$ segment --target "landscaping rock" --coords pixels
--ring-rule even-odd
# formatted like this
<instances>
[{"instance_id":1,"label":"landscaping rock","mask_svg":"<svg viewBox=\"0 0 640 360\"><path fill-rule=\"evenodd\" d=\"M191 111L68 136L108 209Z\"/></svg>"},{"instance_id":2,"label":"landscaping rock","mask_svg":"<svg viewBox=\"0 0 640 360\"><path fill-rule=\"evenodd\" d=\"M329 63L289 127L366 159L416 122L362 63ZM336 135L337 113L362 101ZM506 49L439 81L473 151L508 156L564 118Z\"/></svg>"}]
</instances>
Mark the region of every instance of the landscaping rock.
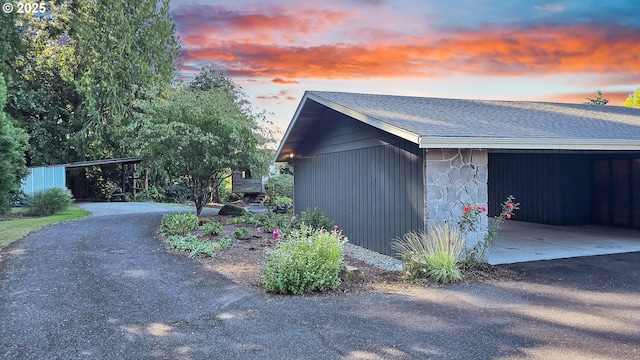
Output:
<instances>
[{"instance_id":1,"label":"landscaping rock","mask_svg":"<svg viewBox=\"0 0 640 360\"><path fill-rule=\"evenodd\" d=\"M340 279L345 282L364 282L365 278L365 276L363 272L359 269L355 267L346 265L342 268L339 274Z\"/></svg>"},{"instance_id":2,"label":"landscaping rock","mask_svg":"<svg viewBox=\"0 0 640 360\"><path fill-rule=\"evenodd\" d=\"M229 215L234 216L240 216L244 214L246 210L243 208L235 205L227 204L222 207L219 211L219 215L225 216Z\"/></svg>"}]
</instances>

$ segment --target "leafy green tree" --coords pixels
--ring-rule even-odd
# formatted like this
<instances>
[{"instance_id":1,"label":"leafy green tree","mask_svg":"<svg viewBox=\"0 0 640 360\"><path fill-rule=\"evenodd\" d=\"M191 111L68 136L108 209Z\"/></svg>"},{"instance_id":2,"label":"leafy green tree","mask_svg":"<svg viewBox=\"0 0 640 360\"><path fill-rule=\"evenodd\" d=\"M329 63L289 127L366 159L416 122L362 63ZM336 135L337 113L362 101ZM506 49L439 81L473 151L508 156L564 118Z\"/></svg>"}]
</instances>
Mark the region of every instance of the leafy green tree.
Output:
<instances>
[{"instance_id":1,"label":"leafy green tree","mask_svg":"<svg viewBox=\"0 0 640 360\"><path fill-rule=\"evenodd\" d=\"M16 77L15 60L20 54L23 48L20 37L20 33L16 25L17 14L14 11L7 14L3 13L0 17L0 73L4 74L5 82L7 87L11 86L14 77Z\"/></svg>"},{"instance_id":2,"label":"leafy green tree","mask_svg":"<svg viewBox=\"0 0 640 360\"><path fill-rule=\"evenodd\" d=\"M218 89L223 91L240 95L233 82L229 77L225 76L224 72L213 64L209 63L204 65L200 68L198 73L192 81L188 85L189 88L197 90L206 91L214 89Z\"/></svg>"},{"instance_id":3,"label":"leafy green tree","mask_svg":"<svg viewBox=\"0 0 640 360\"><path fill-rule=\"evenodd\" d=\"M609 100L603 97L602 92L601 90L597 90L595 98L587 98L588 101L583 103L585 104L590 105L606 105L609 101Z\"/></svg>"},{"instance_id":4,"label":"leafy green tree","mask_svg":"<svg viewBox=\"0 0 640 360\"><path fill-rule=\"evenodd\" d=\"M9 85L7 111L29 134L30 150L27 157L30 165L43 165L72 161L126 155L127 147L122 135L123 126L131 120L131 106L144 89L170 86L175 68L174 64L179 52L179 45L175 33L175 27L169 15L169 0L114 0L80 1L56 0L47 3L48 14L38 17L31 15L3 14L0 44L0 70L5 69L13 75Z\"/></svg>"},{"instance_id":5,"label":"leafy green tree","mask_svg":"<svg viewBox=\"0 0 640 360\"><path fill-rule=\"evenodd\" d=\"M640 86L634 93L630 94L626 100L621 104L621 106L632 107L639 107L640 109Z\"/></svg>"},{"instance_id":6,"label":"leafy green tree","mask_svg":"<svg viewBox=\"0 0 640 360\"><path fill-rule=\"evenodd\" d=\"M27 149L27 134L21 129L14 126L11 120L4 111L0 110L0 206L0 213L5 213L10 207L9 200L13 191L19 189L21 180L27 175L28 171L25 165L24 151ZM0 109L4 107L6 100L6 88L3 76L0 73Z\"/></svg>"},{"instance_id":7,"label":"leafy green tree","mask_svg":"<svg viewBox=\"0 0 640 360\"><path fill-rule=\"evenodd\" d=\"M179 44L175 34L175 26L169 14L169 0L101 0L81 2L75 18L74 32L77 39L78 72L74 80L82 101L76 110L76 114L86 120L80 137L76 138L77 144L87 158L102 158L125 154L131 148L123 141L124 137L124 128L132 119L133 104L147 90L155 88L165 89L170 86L175 70L175 63L180 51Z\"/></svg>"},{"instance_id":8,"label":"leafy green tree","mask_svg":"<svg viewBox=\"0 0 640 360\"><path fill-rule=\"evenodd\" d=\"M48 4L49 14L41 18L26 14L16 19L17 28L21 29L21 43L23 47L20 55L13 61L20 74L19 85L10 89L9 98L9 112L29 134L30 149L27 154L28 165L47 165L66 162L75 160L76 153L69 145L69 138L82 128L82 119L75 116L75 109L80 101L74 82L77 69L77 60L76 53L77 43L70 28L78 7L73 3L59 1Z\"/></svg>"},{"instance_id":9,"label":"leafy green tree","mask_svg":"<svg viewBox=\"0 0 640 360\"><path fill-rule=\"evenodd\" d=\"M261 149L270 141L262 124L264 119L246 107L236 91L214 86L205 92L189 86L171 91L166 99L139 102L141 114L131 131L137 135L134 142L146 164L156 169L162 169L174 180L181 182L189 191L195 203L197 214L200 215L204 206L211 198L212 190L217 188L233 171L247 169L257 175L267 174L270 155Z\"/></svg>"}]
</instances>

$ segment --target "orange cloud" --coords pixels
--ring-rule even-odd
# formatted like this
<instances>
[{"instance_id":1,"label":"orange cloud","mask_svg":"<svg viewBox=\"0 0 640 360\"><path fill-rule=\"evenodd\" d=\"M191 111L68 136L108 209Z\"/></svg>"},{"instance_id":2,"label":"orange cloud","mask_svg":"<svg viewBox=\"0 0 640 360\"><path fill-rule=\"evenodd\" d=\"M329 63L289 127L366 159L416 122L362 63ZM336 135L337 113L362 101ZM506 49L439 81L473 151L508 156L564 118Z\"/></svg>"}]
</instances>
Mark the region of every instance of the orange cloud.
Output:
<instances>
[{"instance_id":1,"label":"orange cloud","mask_svg":"<svg viewBox=\"0 0 640 360\"><path fill-rule=\"evenodd\" d=\"M487 75L554 74L579 73L623 73L640 80L640 71L637 66L640 52L639 30L628 27L565 26L552 28L535 28L524 30L494 29L472 32L459 32L439 40L414 38L412 43L386 42L359 44L355 38L353 43L341 43L326 45L304 46L281 45L272 43L261 43L249 40L233 40L211 41L205 46L189 46L189 39L185 39L183 58L190 62L209 61L219 62L231 76L279 78L283 79L307 78L328 79L430 77L454 73L466 73Z\"/></svg>"}]
</instances>

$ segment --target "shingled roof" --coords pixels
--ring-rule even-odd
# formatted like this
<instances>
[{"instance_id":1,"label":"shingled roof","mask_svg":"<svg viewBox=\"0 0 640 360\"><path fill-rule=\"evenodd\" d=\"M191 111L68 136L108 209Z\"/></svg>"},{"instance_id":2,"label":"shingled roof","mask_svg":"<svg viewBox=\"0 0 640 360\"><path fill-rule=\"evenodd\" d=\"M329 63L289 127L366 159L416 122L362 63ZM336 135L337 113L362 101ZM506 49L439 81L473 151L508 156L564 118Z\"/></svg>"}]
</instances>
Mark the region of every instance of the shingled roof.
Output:
<instances>
[{"instance_id":1,"label":"shingled roof","mask_svg":"<svg viewBox=\"0 0 640 360\"><path fill-rule=\"evenodd\" d=\"M319 120L322 107L329 108L415 143L423 148L476 148L608 150L640 150L640 109L626 107L515 101L499 101L454 99L312 91L306 91L279 148L278 154L285 148L295 148L294 144L303 141L304 130L299 128Z\"/></svg>"}]
</instances>

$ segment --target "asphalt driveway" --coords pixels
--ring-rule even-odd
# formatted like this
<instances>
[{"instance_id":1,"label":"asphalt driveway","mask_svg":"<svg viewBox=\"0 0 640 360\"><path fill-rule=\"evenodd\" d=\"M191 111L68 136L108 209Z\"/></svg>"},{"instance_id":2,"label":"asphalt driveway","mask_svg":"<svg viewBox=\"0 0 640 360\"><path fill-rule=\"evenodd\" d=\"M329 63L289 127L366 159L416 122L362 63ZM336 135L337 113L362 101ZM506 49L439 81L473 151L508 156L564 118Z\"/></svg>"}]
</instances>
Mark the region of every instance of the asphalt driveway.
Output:
<instances>
[{"instance_id":1,"label":"asphalt driveway","mask_svg":"<svg viewBox=\"0 0 640 360\"><path fill-rule=\"evenodd\" d=\"M328 297L324 296L294 297L266 295L237 285L221 275L204 269L197 261L166 252L154 235L162 212L127 211L125 205L114 213L107 207L89 218L56 225L30 235L3 250L0 265L0 357L6 359L435 359L640 359L640 253L633 253L507 265L525 272L522 281L412 289L408 294L373 293Z\"/></svg>"}]
</instances>

